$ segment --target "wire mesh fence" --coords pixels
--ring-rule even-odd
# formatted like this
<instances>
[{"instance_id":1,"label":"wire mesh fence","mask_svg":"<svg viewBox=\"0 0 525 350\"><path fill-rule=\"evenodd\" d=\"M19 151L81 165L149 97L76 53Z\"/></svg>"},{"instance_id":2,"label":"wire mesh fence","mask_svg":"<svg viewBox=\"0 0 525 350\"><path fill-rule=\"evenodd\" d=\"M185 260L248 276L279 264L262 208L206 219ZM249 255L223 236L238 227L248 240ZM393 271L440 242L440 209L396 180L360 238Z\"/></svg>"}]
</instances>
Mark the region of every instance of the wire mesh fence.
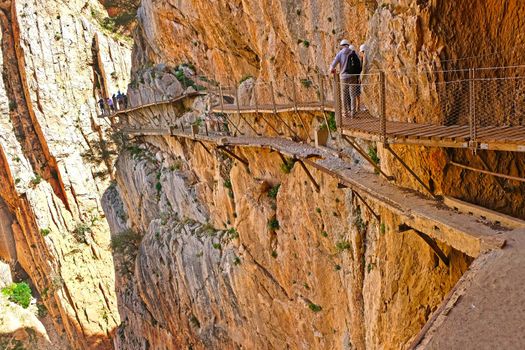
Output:
<instances>
[{"instance_id":1,"label":"wire mesh fence","mask_svg":"<svg viewBox=\"0 0 525 350\"><path fill-rule=\"evenodd\" d=\"M278 81L264 82L250 79L240 84L230 82L226 84L211 83L202 85L208 95L208 111L206 120L215 129L229 123L232 115L240 116L244 113L259 113L274 114L276 128L281 128L278 112L335 110L338 115L338 127L348 128L369 133L377 133L385 138L390 135L395 136L405 127L413 127L415 123L424 126L439 126L442 136L448 131L442 127L457 127L449 129L464 133L467 129L470 142L491 133L498 135L500 128L525 127L525 66L461 69L441 71L424 70L392 72L374 72L357 76L344 76L339 82L334 76L319 74L284 78ZM149 92L138 88L137 94L142 104L170 102L163 96L148 96ZM104 105L105 113L112 109ZM433 129L425 129L427 135Z\"/></svg>"}]
</instances>

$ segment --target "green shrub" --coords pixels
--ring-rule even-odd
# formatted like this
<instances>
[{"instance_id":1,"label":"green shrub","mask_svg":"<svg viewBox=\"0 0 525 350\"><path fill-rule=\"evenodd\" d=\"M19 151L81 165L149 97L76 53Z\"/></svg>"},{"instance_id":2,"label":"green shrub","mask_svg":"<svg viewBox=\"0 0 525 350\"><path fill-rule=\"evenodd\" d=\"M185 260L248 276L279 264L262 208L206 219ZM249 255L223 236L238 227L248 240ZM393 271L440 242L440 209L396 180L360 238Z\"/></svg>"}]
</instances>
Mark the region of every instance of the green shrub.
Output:
<instances>
[{"instance_id":1,"label":"green shrub","mask_svg":"<svg viewBox=\"0 0 525 350\"><path fill-rule=\"evenodd\" d=\"M328 237L328 233L326 231L322 231L321 234L323 237Z\"/></svg>"},{"instance_id":2,"label":"green shrub","mask_svg":"<svg viewBox=\"0 0 525 350\"><path fill-rule=\"evenodd\" d=\"M240 257L236 256L233 261L234 265L239 265L241 264L241 260Z\"/></svg>"},{"instance_id":3,"label":"green shrub","mask_svg":"<svg viewBox=\"0 0 525 350\"><path fill-rule=\"evenodd\" d=\"M383 223L381 223L380 226L380 232L381 234L385 234L386 232L386 225Z\"/></svg>"},{"instance_id":4,"label":"green shrub","mask_svg":"<svg viewBox=\"0 0 525 350\"><path fill-rule=\"evenodd\" d=\"M226 179L223 184L226 189L227 187L228 191L228 196L233 199L234 197L234 193L232 187L232 183L230 179Z\"/></svg>"},{"instance_id":5,"label":"green shrub","mask_svg":"<svg viewBox=\"0 0 525 350\"><path fill-rule=\"evenodd\" d=\"M310 42L309 41L305 39L305 40L302 41L303 46L307 48L310 46Z\"/></svg>"},{"instance_id":6,"label":"green shrub","mask_svg":"<svg viewBox=\"0 0 525 350\"><path fill-rule=\"evenodd\" d=\"M312 87L313 83L310 79L301 79L300 81L302 85L306 88L308 88Z\"/></svg>"},{"instance_id":7,"label":"green shrub","mask_svg":"<svg viewBox=\"0 0 525 350\"><path fill-rule=\"evenodd\" d=\"M334 267L335 270L337 271L341 270L342 267L340 265L336 264Z\"/></svg>"},{"instance_id":8,"label":"green shrub","mask_svg":"<svg viewBox=\"0 0 525 350\"><path fill-rule=\"evenodd\" d=\"M25 282L18 283L14 283L2 289L2 294L6 296L11 301L23 307L24 308L28 308L30 304L32 298L32 294L29 285Z\"/></svg>"},{"instance_id":9,"label":"green shrub","mask_svg":"<svg viewBox=\"0 0 525 350\"><path fill-rule=\"evenodd\" d=\"M367 266L367 273L370 273L373 269L375 266L375 264L371 263L370 262Z\"/></svg>"},{"instance_id":10,"label":"green shrub","mask_svg":"<svg viewBox=\"0 0 525 350\"><path fill-rule=\"evenodd\" d=\"M351 243L347 241L343 240L345 241L340 241L336 243L336 247L338 251L350 250L352 247Z\"/></svg>"},{"instance_id":11,"label":"green shrub","mask_svg":"<svg viewBox=\"0 0 525 350\"><path fill-rule=\"evenodd\" d=\"M36 176L31 180L31 184L34 186L36 186L41 183L42 179L41 175L37 174L33 174Z\"/></svg>"},{"instance_id":12,"label":"green shrub","mask_svg":"<svg viewBox=\"0 0 525 350\"><path fill-rule=\"evenodd\" d=\"M92 231L91 227L87 224L83 223L78 223L80 224L77 224L73 231L73 236L79 243L83 243L87 244L88 243L87 236L88 234L92 233Z\"/></svg>"},{"instance_id":13,"label":"green shrub","mask_svg":"<svg viewBox=\"0 0 525 350\"><path fill-rule=\"evenodd\" d=\"M273 258L277 258L278 255L276 251L274 249L271 254L271 255Z\"/></svg>"},{"instance_id":14,"label":"green shrub","mask_svg":"<svg viewBox=\"0 0 525 350\"><path fill-rule=\"evenodd\" d=\"M317 212L315 213L321 214L322 211L321 210L318 206L315 210Z\"/></svg>"},{"instance_id":15,"label":"green shrub","mask_svg":"<svg viewBox=\"0 0 525 350\"><path fill-rule=\"evenodd\" d=\"M328 121L328 126L331 131L336 131L337 129L337 125L335 117L335 113L334 112L330 112L329 114Z\"/></svg>"},{"instance_id":16,"label":"green shrub","mask_svg":"<svg viewBox=\"0 0 525 350\"><path fill-rule=\"evenodd\" d=\"M308 306L310 310L316 313L321 311L322 309L322 307L318 305L311 302L308 302Z\"/></svg>"},{"instance_id":17,"label":"green shrub","mask_svg":"<svg viewBox=\"0 0 525 350\"><path fill-rule=\"evenodd\" d=\"M276 197L280 188L280 184L277 184L269 189L268 193L268 197L273 198L271 199L276 199Z\"/></svg>"},{"instance_id":18,"label":"green shrub","mask_svg":"<svg viewBox=\"0 0 525 350\"><path fill-rule=\"evenodd\" d=\"M230 239L237 239L239 237L239 233L238 232L235 228L231 227L233 228L228 229L227 234L229 235Z\"/></svg>"},{"instance_id":19,"label":"green shrub","mask_svg":"<svg viewBox=\"0 0 525 350\"><path fill-rule=\"evenodd\" d=\"M45 228L40 230L40 234L44 237L50 234L50 232L51 232L49 228Z\"/></svg>"},{"instance_id":20,"label":"green shrub","mask_svg":"<svg viewBox=\"0 0 525 350\"><path fill-rule=\"evenodd\" d=\"M296 160L294 159L286 159L281 165L281 171L286 174L289 174L293 168L295 164Z\"/></svg>"},{"instance_id":21,"label":"green shrub","mask_svg":"<svg viewBox=\"0 0 525 350\"><path fill-rule=\"evenodd\" d=\"M272 233L280 228L280 226L279 222L276 217L271 217L273 218L269 219L267 224L268 228Z\"/></svg>"},{"instance_id":22,"label":"green shrub","mask_svg":"<svg viewBox=\"0 0 525 350\"><path fill-rule=\"evenodd\" d=\"M371 159L376 165L379 164L380 160L377 153L377 149L374 145L374 147L369 147L368 150L368 154Z\"/></svg>"},{"instance_id":23,"label":"green shrub","mask_svg":"<svg viewBox=\"0 0 525 350\"><path fill-rule=\"evenodd\" d=\"M222 247L220 243L213 243L212 246L214 249L219 249L219 251Z\"/></svg>"}]
</instances>

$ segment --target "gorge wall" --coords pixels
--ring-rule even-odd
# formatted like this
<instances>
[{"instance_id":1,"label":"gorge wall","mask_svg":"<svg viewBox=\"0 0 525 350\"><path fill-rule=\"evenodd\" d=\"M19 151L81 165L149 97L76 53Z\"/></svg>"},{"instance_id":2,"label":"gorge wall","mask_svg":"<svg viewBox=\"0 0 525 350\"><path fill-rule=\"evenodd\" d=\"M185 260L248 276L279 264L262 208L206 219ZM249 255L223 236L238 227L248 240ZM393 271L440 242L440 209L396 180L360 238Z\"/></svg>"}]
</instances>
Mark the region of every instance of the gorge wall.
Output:
<instances>
[{"instance_id":1,"label":"gorge wall","mask_svg":"<svg viewBox=\"0 0 525 350\"><path fill-rule=\"evenodd\" d=\"M16 281L27 279L32 284L38 307L41 324L35 328L21 324L19 332L2 334L2 344L29 348L82 349L111 348L110 337L120 321L115 298L113 259L109 249L109 229L100 204L100 197L109 184L113 170L105 140L106 121L98 118L97 100L125 89L129 81L130 61L130 46L101 27L105 9L96 1L52 1L14 0L0 2L0 23L2 31L2 78L0 85L0 234L0 259L11 263ZM13 312L8 314L11 322L25 315ZM2 313L6 310L3 300Z\"/></svg>"},{"instance_id":2,"label":"gorge wall","mask_svg":"<svg viewBox=\"0 0 525 350\"><path fill-rule=\"evenodd\" d=\"M30 279L39 305L44 305L49 314L41 316L36 326L19 325L20 333L10 329L0 341L15 337L28 346L83 349L277 348L390 349L406 348L468 267L473 259L439 242L451 259L449 268L440 263L429 246L411 232L397 232L401 219L385 209L373 207L381 217L380 223L350 189L340 189L336 180L314 170L321 191L315 192L300 165L284 165L276 152L246 147L232 150L250 161L248 168L214 148L169 137L152 136L127 139L114 169L112 160L117 150L109 141L109 121L97 117L97 99L127 88L132 105L178 96L188 87L180 83L188 78L232 84L252 75L257 81L281 82L286 77L304 77L326 72L340 40L348 37L354 45L368 44L367 70L388 70L388 86L399 93L390 104L397 119L426 120L429 103L424 92L412 87L413 82L422 82L431 89L440 76L426 74L431 69L520 63L521 55L524 5L518 0L456 3L450 0L395 0L215 1L143 0L139 9L132 56L127 39L113 33L104 8L95 1L0 1L2 36L2 78L0 88L0 259L12 262L15 280ZM448 167L447 159L480 162L470 153L410 146L394 148L437 194L447 194L518 216L525 216L522 185L509 182L498 184L494 179ZM513 175L522 173L525 165L522 155L494 152L481 155L493 169ZM395 176L398 185L425 192L379 145L382 169ZM174 112L191 123L203 116L208 100L199 97ZM113 16L128 12L127 2L103 1ZM457 58L477 55L481 52L508 52L486 60ZM302 116L315 128L323 122L319 116L306 113ZM16 316L16 309L0 298L0 307ZM348 163L369 170L356 155ZM150 119L158 121L174 111L164 110ZM35 344L27 329L35 328L40 337ZM482 28L484 35L474 35L470 28ZM343 148L342 144L332 140L330 146Z\"/></svg>"},{"instance_id":3,"label":"gorge wall","mask_svg":"<svg viewBox=\"0 0 525 350\"><path fill-rule=\"evenodd\" d=\"M168 137L149 136L132 139L117 162L117 185L107 190L103 203L114 238L121 242L117 251L117 291L122 322L114 341L118 348L260 348L398 349L406 347L472 261L470 257L439 244L452 258L450 269L443 266L419 237L398 232L399 218L382 209L380 224L349 190L339 189L335 180L315 171L313 175L322 186L318 195L298 165L283 172L276 153L238 147L233 152L251 161L247 169L214 149L209 153L201 145ZM514 53L510 38L521 42L519 16L524 10L518 1L464 4L474 14L464 21L467 11L450 1L237 1L143 1L138 11L139 22L133 53L133 79L142 80L146 68L164 69L185 63L196 66L198 75L230 85L249 75L260 81L278 82L287 77L304 77L326 72L340 39L349 38L355 46L366 42L369 49L367 70L388 70L388 87L397 89L403 103L390 101L398 115L424 121L429 107L424 92L410 86L415 82L433 83L446 77L426 74L429 70L494 64L456 58L503 50L511 53L501 62L519 64L520 55ZM505 194L493 178L482 177L483 191L479 175L449 168L446 161L453 157L470 163L477 161L471 153L408 146L394 148L437 194L448 194L516 215L523 215L521 185L508 183L516 190ZM395 176L399 185L425 192L412 177L379 147L382 168ZM493 170L520 172L524 158L515 154L494 152L486 157ZM470 33L469 28L486 25L488 34L479 40ZM197 100L193 113L207 103ZM313 115L304 114L316 126Z\"/></svg>"}]
</instances>

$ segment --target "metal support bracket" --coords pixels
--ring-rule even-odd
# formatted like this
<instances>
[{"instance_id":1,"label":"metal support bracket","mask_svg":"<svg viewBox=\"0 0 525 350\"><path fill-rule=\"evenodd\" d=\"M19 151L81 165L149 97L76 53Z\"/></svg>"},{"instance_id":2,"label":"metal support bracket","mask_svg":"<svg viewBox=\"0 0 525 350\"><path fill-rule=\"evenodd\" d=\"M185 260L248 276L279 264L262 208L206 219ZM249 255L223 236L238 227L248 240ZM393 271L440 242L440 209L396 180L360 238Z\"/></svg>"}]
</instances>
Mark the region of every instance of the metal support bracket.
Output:
<instances>
[{"instance_id":1,"label":"metal support bracket","mask_svg":"<svg viewBox=\"0 0 525 350\"><path fill-rule=\"evenodd\" d=\"M433 198L438 199L439 199L433 192L431 188L421 180L421 179L397 154L391 148L389 144L384 144L384 148L390 152L403 166L418 182Z\"/></svg>"},{"instance_id":2,"label":"metal support bracket","mask_svg":"<svg viewBox=\"0 0 525 350\"><path fill-rule=\"evenodd\" d=\"M450 262L449 258L445 254L437 244L436 241L424 233L413 228L405 224L403 224L399 226L399 232L413 231L427 243L431 248L439 259L448 267Z\"/></svg>"},{"instance_id":3,"label":"metal support bracket","mask_svg":"<svg viewBox=\"0 0 525 350\"><path fill-rule=\"evenodd\" d=\"M314 178L303 162L302 160L297 160L305 172L311 182L315 188L316 192L320 192L320 187L319 185Z\"/></svg>"},{"instance_id":4,"label":"metal support bracket","mask_svg":"<svg viewBox=\"0 0 525 350\"><path fill-rule=\"evenodd\" d=\"M232 151L230 150L225 146L220 146L217 148L224 152L229 156L234 159L237 160L247 167L249 166L249 162L246 160L237 155Z\"/></svg>"},{"instance_id":5,"label":"metal support bracket","mask_svg":"<svg viewBox=\"0 0 525 350\"><path fill-rule=\"evenodd\" d=\"M395 180L394 176L388 175L382 170L380 166L378 166L362 148L355 142L346 135L343 135L343 139L359 153L366 160L373 166L375 170L379 172L382 175L388 180L391 181Z\"/></svg>"},{"instance_id":6,"label":"metal support bracket","mask_svg":"<svg viewBox=\"0 0 525 350\"><path fill-rule=\"evenodd\" d=\"M373 209L364 199L360 194L352 189L351 191L353 195L355 195L366 207L372 214L376 219L379 222L381 222L381 218L380 217Z\"/></svg>"},{"instance_id":7,"label":"metal support bracket","mask_svg":"<svg viewBox=\"0 0 525 350\"><path fill-rule=\"evenodd\" d=\"M208 148L201 140L197 140L197 141L206 151L209 155L212 155L211 151Z\"/></svg>"}]
</instances>

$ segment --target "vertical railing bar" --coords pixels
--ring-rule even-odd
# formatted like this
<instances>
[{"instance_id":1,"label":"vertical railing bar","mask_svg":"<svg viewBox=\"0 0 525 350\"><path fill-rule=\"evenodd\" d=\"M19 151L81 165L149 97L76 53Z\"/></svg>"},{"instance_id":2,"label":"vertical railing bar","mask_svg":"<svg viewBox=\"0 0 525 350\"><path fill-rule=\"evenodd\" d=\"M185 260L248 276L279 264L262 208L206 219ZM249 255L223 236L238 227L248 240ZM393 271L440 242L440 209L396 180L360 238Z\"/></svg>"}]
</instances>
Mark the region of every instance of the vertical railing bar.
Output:
<instances>
[{"instance_id":1,"label":"vertical railing bar","mask_svg":"<svg viewBox=\"0 0 525 350\"><path fill-rule=\"evenodd\" d=\"M342 130L343 124L342 118L341 103L341 87L338 74L334 74L333 84L334 104L334 108L336 116L336 121L337 127L341 130Z\"/></svg>"},{"instance_id":2,"label":"vertical railing bar","mask_svg":"<svg viewBox=\"0 0 525 350\"><path fill-rule=\"evenodd\" d=\"M298 110L297 95L296 82L295 77L292 77L292 89L293 97L294 111L297 116L298 116L300 121L307 136L308 141L312 140L310 135L311 131L309 127L308 129L305 124L303 119Z\"/></svg>"},{"instance_id":3,"label":"vertical railing bar","mask_svg":"<svg viewBox=\"0 0 525 350\"><path fill-rule=\"evenodd\" d=\"M380 74L380 122L381 138L383 143L387 145L388 139L387 141L386 124L386 87L385 74L382 70L379 74Z\"/></svg>"}]
</instances>

